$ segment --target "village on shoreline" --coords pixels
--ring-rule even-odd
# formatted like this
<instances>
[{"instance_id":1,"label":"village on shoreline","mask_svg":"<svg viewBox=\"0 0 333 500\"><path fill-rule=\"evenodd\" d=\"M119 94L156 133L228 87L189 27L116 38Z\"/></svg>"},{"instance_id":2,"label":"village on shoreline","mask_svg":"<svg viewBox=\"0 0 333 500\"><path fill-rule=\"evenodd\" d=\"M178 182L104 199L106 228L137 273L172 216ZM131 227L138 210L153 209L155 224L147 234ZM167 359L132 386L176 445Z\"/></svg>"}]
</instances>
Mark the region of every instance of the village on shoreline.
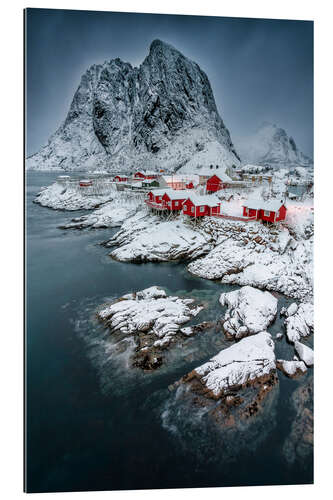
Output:
<instances>
[{"instance_id":1,"label":"village on shoreline","mask_svg":"<svg viewBox=\"0 0 333 500\"><path fill-rule=\"evenodd\" d=\"M221 319L184 326L189 320L203 309L203 304L192 305L193 299L167 295L154 282L149 289L133 291L103 306L97 315L115 339L133 339L135 347L132 357L132 366L148 372L158 369L165 361L165 352L195 335L204 335L208 329L220 328L227 342L232 342L211 359L174 383L170 389L180 401L204 408L220 428L236 428L242 422L252 422L254 417L263 413L277 393L278 371L288 378L306 377L306 383L311 389L311 369L314 362L312 348L308 345L313 333L313 171L300 167L276 170L250 164L229 172L212 165L196 174L188 174L139 171L130 176L97 172L83 178L76 175L59 175L54 183L42 189L35 199L36 203L54 209L72 211L89 210L59 227L64 230L79 229L119 228L110 238L102 243L115 261L140 263L151 262L184 261L188 272L195 276L239 287L237 291L221 294L219 303L228 309ZM312 423L307 420L312 399L304 398L300 408L299 421L294 425L293 446L297 447L300 441L307 454L312 450ZM266 329L279 315L284 316L285 332L279 332L274 338ZM283 338L286 358L276 358L273 346ZM289 298L289 307L278 312L277 305L281 294ZM299 437L297 429L306 426L306 437ZM293 358L288 346L293 346Z\"/></svg>"}]
</instances>

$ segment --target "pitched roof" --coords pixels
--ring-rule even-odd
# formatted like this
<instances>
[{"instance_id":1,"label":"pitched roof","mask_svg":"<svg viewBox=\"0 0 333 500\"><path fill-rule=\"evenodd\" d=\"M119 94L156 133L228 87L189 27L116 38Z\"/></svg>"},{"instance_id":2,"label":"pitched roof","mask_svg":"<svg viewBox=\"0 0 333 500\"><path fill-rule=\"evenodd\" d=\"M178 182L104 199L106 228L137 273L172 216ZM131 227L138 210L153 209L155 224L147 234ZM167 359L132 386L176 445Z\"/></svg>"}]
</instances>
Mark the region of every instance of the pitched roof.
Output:
<instances>
[{"instance_id":1,"label":"pitched roof","mask_svg":"<svg viewBox=\"0 0 333 500\"><path fill-rule=\"evenodd\" d=\"M168 190L170 191L166 191L166 193L171 200L185 199L188 198L191 193L191 191L189 190Z\"/></svg>"},{"instance_id":2,"label":"pitched roof","mask_svg":"<svg viewBox=\"0 0 333 500\"><path fill-rule=\"evenodd\" d=\"M190 194L187 199L189 199L197 206L201 206L206 205L212 207L214 207L221 203L219 199L216 196L212 195L201 196L194 194L190 193Z\"/></svg>"},{"instance_id":3,"label":"pitched roof","mask_svg":"<svg viewBox=\"0 0 333 500\"><path fill-rule=\"evenodd\" d=\"M172 189L168 188L163 188L165 189L153 189L149 192L152 192L154 196L162 196L166 193L167 193Z\"/></svg>"},{"instance_id":4,"label":"pitched roof","mask_svg":"<svg viewBox=\"0 0 333 500\"><path fill-rule=\"evenodd\" d=\"M260 209L268 211L273 211L275 212L279 210L284 204L285 203L281 200L270 200L266 201L260 200L249 200L242 205L243 206L257 210Z\"/></svg>"}]
</instances>

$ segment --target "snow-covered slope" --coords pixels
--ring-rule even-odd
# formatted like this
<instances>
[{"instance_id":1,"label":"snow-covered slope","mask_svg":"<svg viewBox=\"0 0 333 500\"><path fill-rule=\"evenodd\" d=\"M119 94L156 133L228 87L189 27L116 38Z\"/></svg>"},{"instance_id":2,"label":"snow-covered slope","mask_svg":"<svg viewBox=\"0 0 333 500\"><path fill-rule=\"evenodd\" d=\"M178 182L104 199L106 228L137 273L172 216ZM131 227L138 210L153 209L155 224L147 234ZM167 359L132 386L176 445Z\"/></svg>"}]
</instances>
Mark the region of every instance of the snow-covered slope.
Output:
<instances>
[{"instance_id":1,"label":"snow-covered slope","mask_svg":"<svg viewBox=\"0 0 333 500\"><path fill-rule=\"evenodd\" d=\"M102 168L110 171L115 169L129 171L139 168L160 169L177 169L196 158L199 163L212 162L230 166L240 164L228 131L217 110L212 90L208 78L196 63L188 59L173 47L156 39L151 45L149 54L138 69L117 59L90 67L82 77L65 121L40 151L27 159L27 168L77 170Z\"/></svg>"},{"instance_id":2,"label":"snow-covered slope","mask_svg":"<svg viewBox=\"0 0 333 500\"><path fill-rule=\"evenodd\" d=\"M303 166L304 167L313 167L313 160L301 152L297 147L293 138L288 136L287 132L283 129L274 124L265 122L256 132L238 143L237 146L243 164L249 163L253 163L257 165L267 165L278 168Z\"/></svg>"}]
</instances>

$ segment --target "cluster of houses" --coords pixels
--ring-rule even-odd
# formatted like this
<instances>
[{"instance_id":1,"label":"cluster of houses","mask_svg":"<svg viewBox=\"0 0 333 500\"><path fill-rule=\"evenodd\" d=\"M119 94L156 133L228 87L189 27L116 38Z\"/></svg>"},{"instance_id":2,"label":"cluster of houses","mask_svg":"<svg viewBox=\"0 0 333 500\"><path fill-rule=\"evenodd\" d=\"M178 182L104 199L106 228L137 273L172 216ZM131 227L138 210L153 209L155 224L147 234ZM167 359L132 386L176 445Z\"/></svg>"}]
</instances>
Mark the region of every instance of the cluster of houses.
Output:
<instances>
[{"instance_id":1,"label":"cluster of houses","mask_svg":"<svg viewBox=\"0 0 333 500\"><path fill-rule=\"evenodd\" d=\"M273 223L285 220L286 216L286 208L283 201L272 200L268 201L256 200L249 200L242 205L243 212L237 216L229 216L221 212L221 201L217 198L216 193L221 190L238 185L242 182L234 179L225 172L213 173L211 169L201 170L199 174L185 175L166 175L150 171L136 171L132 177L117 175L110 180L118 184L142 188L148 193L145 202L150 209L160 212L182 213L191 217L198 218L206 216L227 217L237 218L241 220L259 220ZM81 179L79 183L80 188L85 188L93 185L93 179ZM257 180L262 181L264 177L270 183L272 178L261 174L252 176L251 181ZM194 189L201 186L201 192L205 192L205 195L199 195ZM69 176L59 176L59 180L68 181ZM215 171L219 168L217 164Z\"/></svg>"},{"instance_id":2,"label":"cluster of houses","mask_svg":"<svg viewBox=\"0 0 333 500\"><path fill-rule=\"evenodd\" d=\"M191 217L198 218L205 216L228 217L223 215L221 208L221 202L215 194L201 196L190 190L184 190L161 189L157 190L151 190L148 194L145 203L153 210L160 212L168 211L174 213L180 212ZM286 216L286 208L283 201L271 200L267 201L255 200L250 200L242 205L243 209L241 220L260 220L273 223L285 220Z\"/></svg>"}]
</instances>

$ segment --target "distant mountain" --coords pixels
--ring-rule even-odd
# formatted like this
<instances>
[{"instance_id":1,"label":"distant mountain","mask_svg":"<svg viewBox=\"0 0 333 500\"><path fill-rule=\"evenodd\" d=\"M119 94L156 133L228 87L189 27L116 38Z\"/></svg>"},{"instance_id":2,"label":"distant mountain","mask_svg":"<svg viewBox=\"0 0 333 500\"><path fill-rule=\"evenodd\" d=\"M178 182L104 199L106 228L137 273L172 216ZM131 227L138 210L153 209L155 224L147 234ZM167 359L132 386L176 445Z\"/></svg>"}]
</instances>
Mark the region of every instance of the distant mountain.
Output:
<instances>
[{"instance_id":1,"label":"distant mountain","mask_svg":"<svg viewBox=\"0 0 333 500\"><path fill-rule=\"evenodd\" d=\"M208 78L196 63L188 59L173 47L159 40L151 43L149 54L138 69L117 58L101 65L92 65L83 76L75 94L65 121L39 152L29 157L26 162L27 168L36 169L58 169L71 170L98 169L132 171L137 168L162 169L178 169L188 163L207 166L211 163L222 163L226 167L239 164L239 158L232 143L230 135L217 110L212 90Z\"/></svg>"},{"instance_id":2,"label":"distant mountain","mask_svg":"<svg viewBox=\"0 0 333 500\"><path fill-rule=\"evenodd\" d=\"M265 122L255 133L236 145L239 152L243 164L250 163L258 165L268 165L277 168L302 166L303 167L313 167L313 160L301 152L297 147L294 139L287 134L285 130L274 124Z\"/></svg>"}]
</instances>

